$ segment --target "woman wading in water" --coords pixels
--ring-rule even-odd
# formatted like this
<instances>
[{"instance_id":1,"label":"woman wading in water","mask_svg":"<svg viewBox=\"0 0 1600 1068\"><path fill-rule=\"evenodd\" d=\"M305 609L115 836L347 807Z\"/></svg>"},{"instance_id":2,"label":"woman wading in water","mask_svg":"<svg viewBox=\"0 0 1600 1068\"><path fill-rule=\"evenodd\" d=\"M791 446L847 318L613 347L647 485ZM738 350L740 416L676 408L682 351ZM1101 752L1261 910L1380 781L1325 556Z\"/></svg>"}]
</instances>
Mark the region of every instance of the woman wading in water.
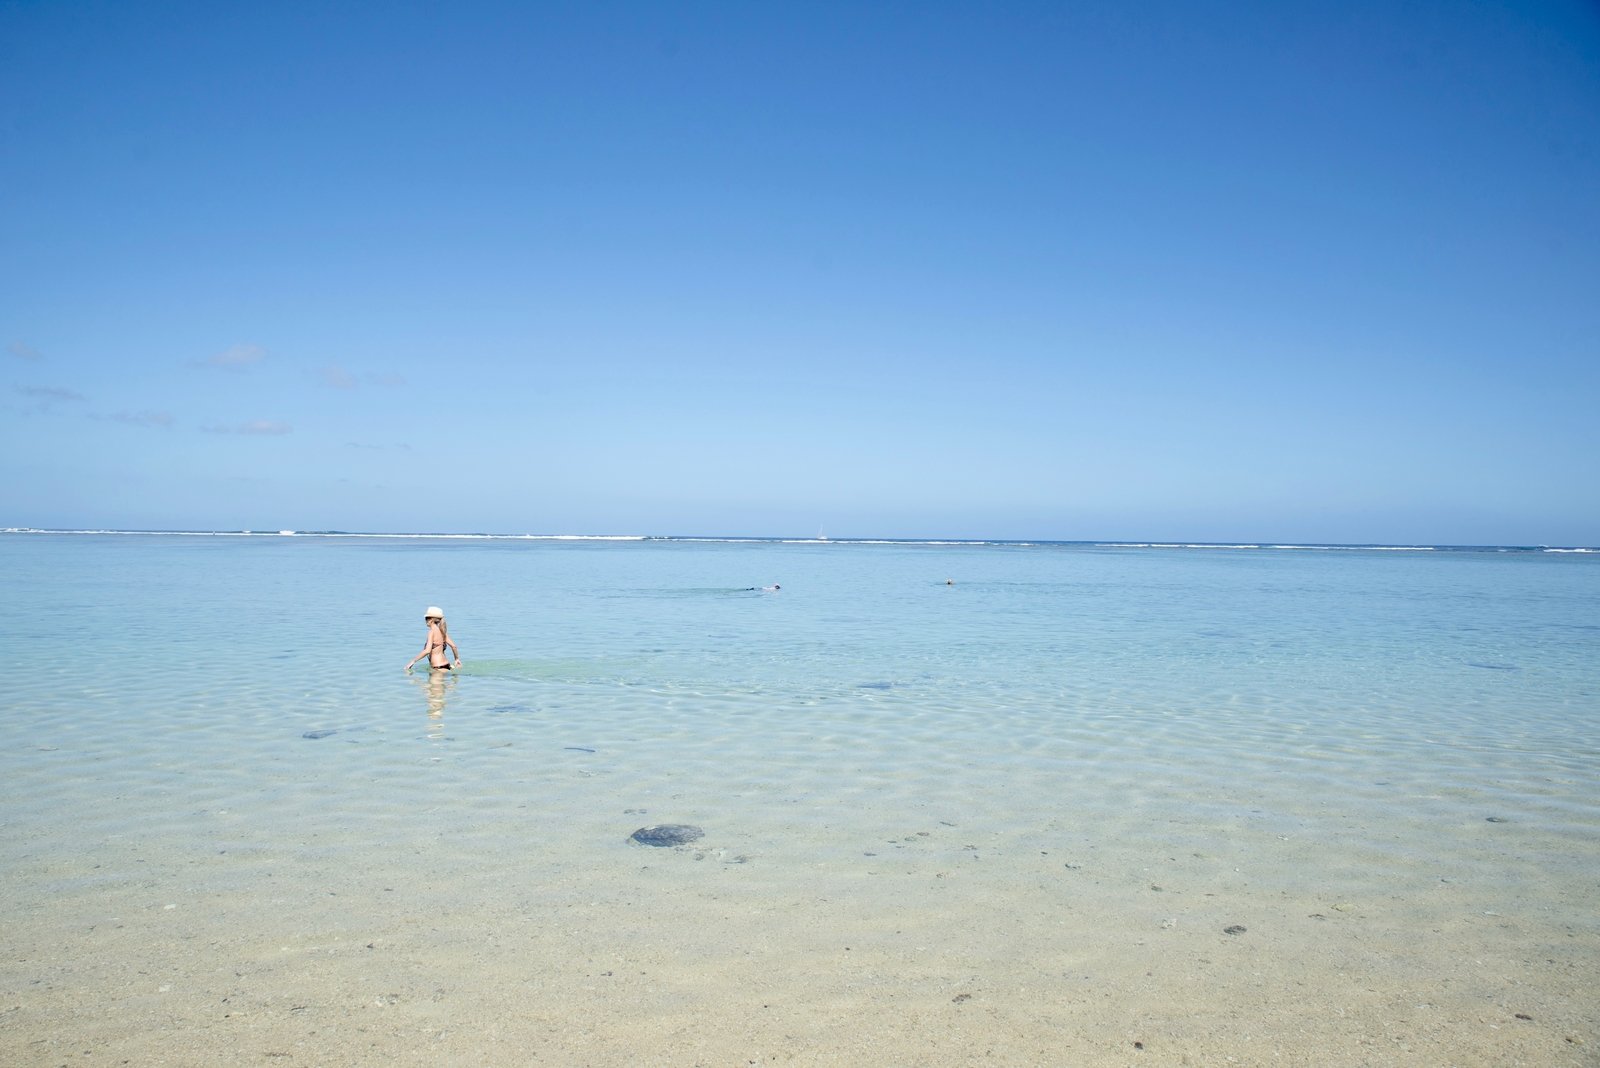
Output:
<instances>
[{"instance_id":1,"label":"woman wading in water","mask_svg":"<svg viewBox=\"0 0 1600 1068\"><path fill-rule=\"evenodd\" d=\"M405 666L408 673L422 657L428 657L431 671L447 671L453 669L446 649L454 654L454 668L458 670L461 666L460 651L448 635L447 626L441 609L431 606L426 609L425 619L428 629L427 639L424 649Z\"/></svg>"}]
</instances>

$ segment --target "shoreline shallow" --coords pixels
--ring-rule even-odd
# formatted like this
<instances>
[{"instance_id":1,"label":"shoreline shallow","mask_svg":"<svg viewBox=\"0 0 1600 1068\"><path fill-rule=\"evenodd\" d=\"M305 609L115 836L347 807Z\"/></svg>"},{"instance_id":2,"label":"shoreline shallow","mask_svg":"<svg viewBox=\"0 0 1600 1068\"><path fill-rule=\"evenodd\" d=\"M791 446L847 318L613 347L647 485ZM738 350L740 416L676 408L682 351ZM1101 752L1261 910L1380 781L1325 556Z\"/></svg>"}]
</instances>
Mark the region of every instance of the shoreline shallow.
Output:
<instances>
[{"instance_id":1,"label":"shoreline shallow","mask_svg":"<svg viewBox=\"0 0 1600 1068\"><path fill-rule=\"evenodd\" d=\"M1358 823L1336 835L1242 808L1232 827L1168 804L1119 821L1110 810L1057 813L1031 824L967 818L952 799L790 796L778 786L740 797L737 818L704 783L661 777L628 810L587 804L623 786L580 752L527 796L510 787L486 801L457 793L466 769L440 775L461 732L415 766L415 812L352 809L356 790L331 812L299 788L282 801L192 809L170 826L143 825L136 810L105 824L95 849L38 843L28 884L12 878L0 1051L3 1063L272 1064L831 1064L1594 1064L1600 957L1582 902L1517 893L1515 879L1473 880L1475 866L1537 870L1571 844L1565 830L1535 826L1531 810L1440 828L1483 840L1480 857L1427 857L1380 880L1360 871L1342 884L1325 881L1330 852L1368 866L1385 827ZM707 829L693 846L651 849L626 839L639 824L683 817ZM516 745L494 751L511 767Z\"/></svg>"},{"instance_id":2,"label":"shoreline shallow","mask_svg":"<svg viewBox=\"0 0 1600 1068\"><path fill-rule=\"evenodd\" d=\"M1537 916L1492 918L1392 901L1335 902L1251 891L1234 872L1200 860L1133 871L990 850L962 866L961 828L943 828L868 867L811 866L802 879L762 875L783 859L617 846L603 868L537 872L487 862L463 887L459 867L431 872L421 857L343 877L336 855L270 868L242 901L179 869L142 871L143 879L25 903L11 929L2 1060L9 1064L529 1063L533 1058L584 1064L1144 1063L1177 1064L1593 1064L1596 969L1592 943L1540 927ZM462 905L505 883L493 904Z\"/></svg>"}]
</instances>

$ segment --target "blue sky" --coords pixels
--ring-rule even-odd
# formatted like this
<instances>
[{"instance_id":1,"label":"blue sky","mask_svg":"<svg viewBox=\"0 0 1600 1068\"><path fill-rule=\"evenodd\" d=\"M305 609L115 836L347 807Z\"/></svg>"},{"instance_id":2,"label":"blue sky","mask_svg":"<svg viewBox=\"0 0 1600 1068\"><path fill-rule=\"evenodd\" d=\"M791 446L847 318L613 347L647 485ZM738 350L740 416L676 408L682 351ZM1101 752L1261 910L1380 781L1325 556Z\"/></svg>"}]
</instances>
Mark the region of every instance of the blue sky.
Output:
<instances>
[{"instance_id":1,"label":"blue sky","mask_svg":"<svg viewBox=\"0 0 1600 1068\"><path fill-rule=\"evenodd\" d=\"M714 3L190 4L0 1L0 441L12 463L0 525L872 536L1600 544L1600 10L1590 3Z\"/></svg>"}]
</instances>

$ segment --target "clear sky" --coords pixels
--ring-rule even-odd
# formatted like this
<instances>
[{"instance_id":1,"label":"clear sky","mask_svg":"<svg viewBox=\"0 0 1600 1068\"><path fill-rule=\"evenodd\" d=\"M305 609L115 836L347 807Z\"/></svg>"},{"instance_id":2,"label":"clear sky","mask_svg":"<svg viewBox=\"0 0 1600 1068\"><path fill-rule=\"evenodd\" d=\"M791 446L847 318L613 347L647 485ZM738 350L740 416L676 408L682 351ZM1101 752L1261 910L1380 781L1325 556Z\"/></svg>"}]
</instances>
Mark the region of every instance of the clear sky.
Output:
<instances>
[{"instance_id":1,"label":"clear sky","mask_svg":"<svg viewBox=\"0 0 1600 1068\"><path fill-rule=\"evenodd\" d=\"M825 3L181 3L0 0L0 437L8 459L0 526L1132 539L1600 544L1600 7L1592 3L1355 2Z\"/></svg>"}]
</instances>

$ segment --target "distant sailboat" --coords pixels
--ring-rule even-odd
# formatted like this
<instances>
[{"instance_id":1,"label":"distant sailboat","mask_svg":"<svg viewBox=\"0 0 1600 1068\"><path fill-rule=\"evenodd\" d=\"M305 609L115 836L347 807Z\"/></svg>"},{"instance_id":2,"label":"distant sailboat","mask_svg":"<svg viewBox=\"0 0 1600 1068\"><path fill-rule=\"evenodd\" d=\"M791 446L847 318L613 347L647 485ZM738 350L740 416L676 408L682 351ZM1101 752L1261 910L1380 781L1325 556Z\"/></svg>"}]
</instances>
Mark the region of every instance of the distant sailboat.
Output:
<instances>
[{"instance_id":1,"label":"distant sailboat","mask_svg":"<svg viewBox=\"0 0 1600 1068\"><path fill-rule=\"evenodd\" d=\"M819 529L815 540L819 542L826 542L829 540L823 531L823 529L819 524Z\"/></svg>"}]
</instances>

